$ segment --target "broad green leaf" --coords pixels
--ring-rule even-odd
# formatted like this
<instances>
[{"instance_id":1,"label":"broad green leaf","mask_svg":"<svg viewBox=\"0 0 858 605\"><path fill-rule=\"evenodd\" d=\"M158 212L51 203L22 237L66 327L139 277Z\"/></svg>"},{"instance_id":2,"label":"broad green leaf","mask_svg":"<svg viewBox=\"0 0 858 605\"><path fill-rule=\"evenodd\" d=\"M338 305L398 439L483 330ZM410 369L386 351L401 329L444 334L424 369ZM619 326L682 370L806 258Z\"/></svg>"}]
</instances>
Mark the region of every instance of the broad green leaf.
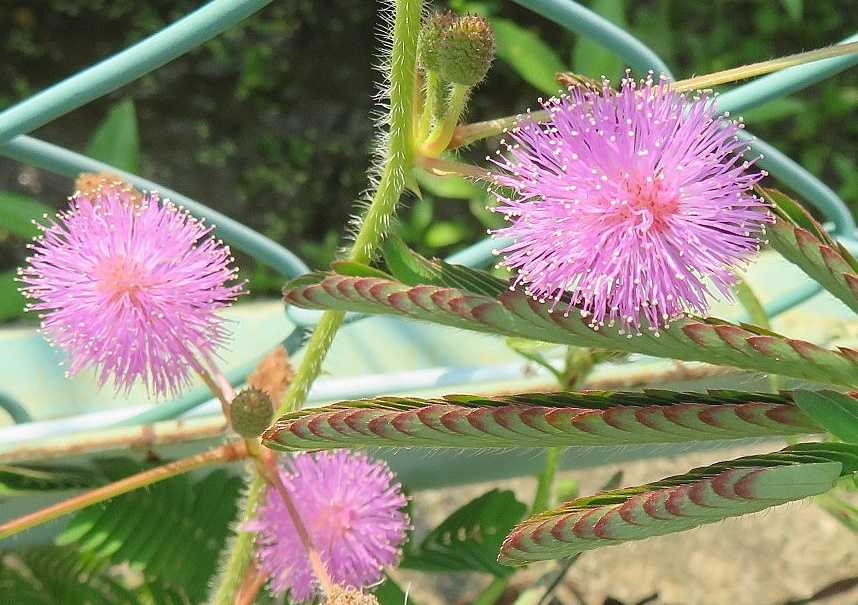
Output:
<instances>
[{"instance_id":1,"label":"broad green leaf","mask_svg":"<svg viewBox=\"0 0 858 605\"><path fill-rule=\"evenodd\" d=\"M527 338L549 342L689 361L700 361L750 370L785 375L823 383L853 386L858 382L858 351L844 348L828 350L807 342L788 338L752 326L731 324L717 319L679 318L662 330L630 337L615 327L605 327L595 331L574 309L567 315L564 308L552 312L549 305L540 303L517 291L509 291L504 282L488 273L445 263L436 263L436 275L412 285L396 281L317 274L300 278L286 285L283 296L286 302L300 307L318 309L335 309L374 314L392 314L486 333Z\"/></svg>"},{"instance_id":2,"label":"broad green leaf","mask_svg":"<svg viewBox=\"0 0 858 605\"><path fill-rule=\"evenodd\" d=\"M30 197L10 192L0 192L0 229L4 229L20 237L30 239L37 235L39 231L32 221L42 219L45 214L53 215L55 211L49 206Z\"/></svg>"},{"instance_id":3,"label":"broad green leaf","mask_svg":"<svg viewBox=\"0 0 858 605\"><path fill-rule=\"evenodd\" d=\"M589 37L579 36L574 47L572 62L574 71L593 78L604 76L614 81L621 75L625 65L615 52L596 42ZM625 0L594 0L590 7L596 13L623 29L627 29L625 17Z\"/></svg>"},{"instance_id":4,"label":"broad green leaf","mask_svg":"<svg viewBox=\"0 0 858 605\"><path fill-rule=\"evenodd\" d=\"M417 180L421 187L432 194L442 198L457 199L470 199L477 195L483 191L481 187L469 181L463 177L453 175L447 176L439 176L417 168L415 172Z\"/></svg>"},{"instance_id":5,"label":"broad green leaf","mask_svg":"<svg viewBox=\"0 0 858 605\"><path fill-rule=\"evenodd\" d=\"M798 22L802 19L804 5L802 0L780 0L786 12L793 21Z\"/></svg>"},{"instance_id":6,"label":"broad green leaf","mask_svg":"<svg viewBox=\"0 0 858 605\"><path fill-rule=\"evenodd\" d=\"M772 205L777 213L776 222L767 229L769 243L785 258L796 265L855 312L858 313L858 261L841 245L833 240L817 222L800 205L776 190L757 188Z\"/></svg>"},{"instance_id":7,"label":"broad green leaf","mask_svg":"<svg viewBox=\"0 0 858 605\"><path fill-rule=\"evenodd\" d=\"M835 444L808 443L789 447L774 453L749 456L694 469L684 474L641 486L605 491L593 496L572 500L555 509L529 518L515 528L504 541L499 560L508 564L522 564L532 561L570 557L582 552L620 543L689 530L704 524L715 523L729 517L740 516L823 493L831 489L840 477L858 471L858 447Z\"/></svg>"},{"instance_id":8,"label":"broad green leaf","mask_svg":"<svg viewBox=\"0 0 858 605\"><path fill-rule=\"evenodd\" d=\"M0 321L5 321L23 316L25 314L24 309L26 304L26 300L22 294L18 291L19 285L15 280L16 276L16 271L7 271L5 272L0 272Z\"/></svg>"},{"instance_id":9,"label":"broad green leaf","mask_svg":"<svg viewBox=\"0 0 858 605\"><path fill-rule=\"evenodd\" d=\"M424 235L424 240L426 245L432 248L439 248L456 244L462 242L468 234L468 229L464 225L450 221L439 221L432 224L426 231Z\"/></svg>"},{"instance_id":10,"label":"broad green leaf","mask_svg":"<svg viewBox=\"0 0 858 605\"><path fill-rule=\"evenodd\" d=\"M564 71L565 67L559 56L544 42L534 33L521 27L511 20L492 18L490 22L494 30L496 39L496 55L506 63L524 80L543 92L554 95L560 88L555 79L555 74Z\"/></svg>"},{"instance_id":11,"label":"broad green leaf","mask_svg":"<svg viewBox=\"0 0 858 605\"><path fill-rule=\"evenodd\" d=\"M112 107L105 118L93 134L86 148L87 155L124 171L132 173L138 172L140 151L136 113L133 100L129 98L121 101Z\"/></svg>"},{"instance_id":12,"label":"broad green leaf","mask_svg":"<svg viewBox=\"0 0 858 605\"><path fill-rule=\"evenodd\" d=\"M827 390L823 391L814 391L800 390L794 392L794 399L799 408L810 418L837 438L848 443L858 444L858 400L848 395L839 392Z\"/></svg>"},{"instance_id":13,"label":"broad green leaf","mask_svg":"<svg viewBox=\"0 0 858 605\"><path fill-rule=\"evenodd\" d=\"M103 483L95 473L75 467L59 465L32 465L0 464L0 495L6 496L37 491L67 490L88 487L93 487Z\"/></svg>"},{"instance_id":14,"label":"broad green leaf","mask_svg":"<svg viewBox=\"0 0 858 605\"><path fill-rule=\"evenodd\" d=\"M396 279L412 285L427 284L450 287L464 287L471 291L488 295L495 295L506 290L506 283L501 280L486 273L472 271L459 265L453 265L441 260L429 260L413 251L399 238L389 236L382 244L382 254L389 271Z\"/></svg>"},{"instance_id":15,"label":"broad green leaf","mask_svg":"<svg viewBox=\"0 0 858 605\"><path fill-rule=\"evenodd\" d=\"M339 260L331 263L331 269L335 272L340 275L356 277L373 277L385 279L389 279L393 277L380 270L365 264L347 260Z\"/></svg>"},{"instance_id":16,"label":"broad green leaf","mask_svg":"<svg viewBox=\"0 0 858 605\"><path fill-rule=\"evenodd\" d=\"M388 396L368 400L346 401L318 408L300 410L281 417L262 436L267 447L286 450L379 447L427 447L482 448L598 446L649 443L666 443L820 433L822 428L793 404L791 395L718 391L695 393L646 390L642 392L576 392L530 393L503 396L453 395L430 399Z\"/></svg>"},{"instance_id":17,"label":"broad green leaf","mask_svg":"<svg viewBox=\"0 0 858 605\"><path fill-rule=\"evenodd\" d=\"M422 540L419 546L408 548L400 565L403 569L417 569L425 571L452 572L474 571L488 573L498 577L506 577L513 570L497 563L497 553L504 536L525 514L527 506L517 500L511 491L493 489L456 510Z\"/></svg>"}]
</instances>

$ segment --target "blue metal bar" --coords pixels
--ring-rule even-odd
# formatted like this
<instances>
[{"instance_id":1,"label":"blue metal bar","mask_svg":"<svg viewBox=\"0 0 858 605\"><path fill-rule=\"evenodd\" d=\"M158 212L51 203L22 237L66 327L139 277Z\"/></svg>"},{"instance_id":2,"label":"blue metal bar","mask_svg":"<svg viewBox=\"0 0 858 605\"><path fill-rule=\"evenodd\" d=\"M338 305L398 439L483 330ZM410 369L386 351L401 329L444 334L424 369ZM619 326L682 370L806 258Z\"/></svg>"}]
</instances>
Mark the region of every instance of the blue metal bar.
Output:
<instances>
[{"instance_id":1,"label":"blue metal bar","mask_svg":"<svg viewBox=\"0 0 858 605\"><path fill-rule=\"evenodd\" d=\"M55 145L22 135L0 146L0 153L21 162L74 178L81 172L106 172L117 175L138 188L158 192L164 197L168 197L179 205L183 206L198 217L203 217L217 227L216 231L224 240L289 278L309 272L308 266L289 250L240 223L184 195L153 182Z\"/></svg>"},{"instance_id":2,"label":"blue metal bar","mask_svg":"<svg viewBox=\"0 0 858 605\"><path fill-rule=\"evenodd\" d=\"M740 112L763 104L771 100L794 93L858 64L858 52L847 55L826 59L789 68L756 79L723 94L718 97L718 106L721 111ZM858 33L839 42L843 44L858 41Z\"/></svg>"},{"instance_id":3,"label":"blue metal bar","mask_svg":"<svg viewBox=\"0 0 858 605\"><path fill-rule=\"evenodd\" d=\"M852 213L839 196L830 188L796 162L769 144L752 136L748 133L741 134L747 140L753 151L762 154L763 158L758 161L759 166L769 171L772 175L776 175L780 181L795 191L801 199L809 201L835 224L835 233L839 235L851 235L855 232L856 224Z\"/></svg>"},{"instance_id":4,"label":"blue metal bar","mask_svg":"<svg viewBox=\"0 0 858 605\"><path fill-rule=\"evenodd\" d=\"M652 69L659 74L671 76L671 71L658 55L635 37L594 12L574 2L567 0L512 0L516 3L556 23L569 30L591 38L617 54L636 70L644 71Z\"/></svg>"},{"instance_id":5,"label":"blue metal bar","mask_svg":"<svg viewBox=\"0 0 858 605\"><path fill-rule=\"evenodd\" d=\"M113 91L191 50L217 35L267 5L272 0L214 0L155 34L99 63L7 109L0 114L0 141L7 141L18 135L28 133L60 116Z\"/></svg>"},{"instance_id":6,"label":"blue metal bar","mask_svg":"<svg viewBox=\"0 0 858 605\"><path fill-rule=\"evenodd\" d=\"M13 398L0 392L0 408L6 412L16 424L28 423L33 421L32 417L23 405Z\"/></svg>"}]
</instances>

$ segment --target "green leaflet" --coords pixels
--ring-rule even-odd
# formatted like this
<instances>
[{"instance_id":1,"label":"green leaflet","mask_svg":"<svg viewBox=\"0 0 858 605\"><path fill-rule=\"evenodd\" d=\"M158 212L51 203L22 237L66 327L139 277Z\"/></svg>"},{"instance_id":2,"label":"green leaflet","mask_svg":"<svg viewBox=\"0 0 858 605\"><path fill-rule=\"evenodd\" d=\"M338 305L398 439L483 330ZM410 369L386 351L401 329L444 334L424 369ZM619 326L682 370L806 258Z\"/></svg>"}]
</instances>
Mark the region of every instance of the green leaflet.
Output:
<instances>
[{"instance_id":1,"label":"green leaflet","mask_svg":"<svg viewBox=\"0 0 858 605\"><path fill-rule=\"evenodd\" d=\"M235 517L236 501L242 480L218 469L198 480L182 475L112 499L103 504L86 508L74 515L66 528L56 539L59 546L74 546L81 555L96 561L115 563L127 562L142 570L147 579L155 579L181 588L192 603L204 599L209 579L214 572L219 552L225 541L230 521Z\"/></svg>"},{"instance_id":2,"label":"green leaflet","mask_svg":"<svg viewBox=\"0 0 858 605\"><path fill-rule=\"evenodd\" d=\"M0 594L3 602L18 605L95 604L102 605L191 605L191 601L182 589L148 578L140 585L132 588L122 582L121 578L104 567L80 555L74 548L53 546L35 546L27 548L18 548L13 551L0 552L0 557L6 564L0 566Z\"/></svg>"},{"instance_id":3,"label":"green leaflet","mask_svg":"<svg viewBox=\"0 0 858 605\"><path fill-rule=\"evenodd\" d=\"M300 410L281 417L262 436L267 447L286 450L352 447L465 447L488 448L614 445L637 443L664 443L819 433L825 430L794 404L790 392L778 395L724 391L689 393L648 390L641 392L570 392L530 393L494 397L463 395L453 395L431 399L408 397L381 397L370 400L346 401L320 408Z\"/></svg>"},{"instance_id":4,"label":"green leaflet","mask_svg":"<svg viewBox=\"0 0 858 605\"><path fill-rule=\"evenodd\" d=\"M427 571L457 572L472 571L488 573L498 577L505 577L513 572L511 568L498 564L496 557L503 538L526 513L528 506L516 500L512 491L493 489L456 510L424 538L418 546L409 545L399 567Z\"/></svg>"},{"instance_id":5,"label":"green leaflet","mask_svg":"<svg viewBox=\"0 0 858 605\"><path fill-rule=\"evenodd\" d=\"M86 148L86 155L120 169L130 173L138 173L139 169L140 147L135 106L132 98L127 98L112 106L107 115L93 134Z\"/></svg>"},{"instance_id":6,"label":"green leaflet","mask_svg":"<svg viewBox=\"0 0 858 605\"><path fill-rule=\"evenodd\" d=\"M508 564L567 557L601 547L685 530L826 492L833 487L839 477L858 471L858 448L841 444L809 443L796 445L771 454L749 456L700 468L650 484L604 492L594 496L572 500L551 511L529 518L515 528L504 541L499 560Z\"/></svg>"},{"instance_id":7,"label":"green leaflet","mask_svg":"<svg viewBox=\"0 0 858 605\"><path fill-rule=\"evenodd\" d=\"M858 444L858 400L848 395L834 391L825 390L816 392L801 390L794 393L795 402L804 413L837 438L849 443Z\"/></svg>"},{"instance_id":8,"label":"green leaflet","mask_svg":"<svg viewBox=\"0 0 858 605\"><path fill-rule=\"evenodd\" d=\"M348 277L331 274L311 274L290 282L284 289L284 298L287 303L301 307L399 315L476 331L572 345L643 354L688 361L697 361L795 377L818 382L851 386L858 380L858 351L848 349L828 350L804 341L791 339L748 325L737 325L715 319L682 318L675 321L667 329L632 337L622 334L617 327L594 330L575 312L566 315L562 310L550 312L548 305L536 302L521 293L507 290L493 295L500 287L499 280L486 273L459 266L445 265L456 272L440 270L439 285L425 284L412 285L384 279ZM459 280L456 286L447 288L453 279Z\"/></svg>"},{"instance_id":9,"label":"green leaflet","mask_svg":"<svg viewBox=\"0 0 858 605\"><path fill-rule=\"evenodd\" d=\"M98 486L104 482L96 473L77 467L58 465L32 465L0 464L0 495L5 496L15 495L20 493L75 489Z\"/></svg>"},{"instance_id":10,"label":"green leaflet","mask_svg":"<svg viewBox=\"0 0 858 605\"><path fill-rule=\"evenodd\" d=\"M771 203L777 214L776 222L767 229L768 242L785 258L796 265L855 312L858 313L858 261L840 244L833 240L805 209L781 192L772 189L756 188Z\"/></svg>"}]
</instances>

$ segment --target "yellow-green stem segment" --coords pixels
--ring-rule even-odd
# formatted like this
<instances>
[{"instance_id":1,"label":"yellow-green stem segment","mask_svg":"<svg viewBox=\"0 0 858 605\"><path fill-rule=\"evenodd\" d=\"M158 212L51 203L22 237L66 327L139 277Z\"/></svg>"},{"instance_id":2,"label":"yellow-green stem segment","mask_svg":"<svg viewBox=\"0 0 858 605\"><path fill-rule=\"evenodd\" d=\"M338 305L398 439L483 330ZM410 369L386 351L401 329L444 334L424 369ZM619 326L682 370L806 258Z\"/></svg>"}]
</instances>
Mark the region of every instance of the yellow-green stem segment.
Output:
<instances>
[{"instance_id":1,"label":"yellow-green stem segment","mask_svg":"<svg viewBox=\"0 0 858 605\"><path fill-rule=\"evenodd\" d=\"M389 85L390 112L388 145L378 186L372 197L369 209L364 217L348 258L358 262L369 262L385 234L413 164L414 154L412 132L413 101L415 80L417 39L421 23L422 0L396 0L393 25ZM344 316L342 311L325 311L309 341L295 376L277 411L278 415L300 408L306 399L310 386L316 378L336 332L342 324ZM212 605L232 605L253 555L253 533L241 531L232 544L225 568L213 593ZM254 517L266 481L256 473L251 481L242 519L246 521Z\"/></svg>"},{"instance_id":2,"label":"yellow-green stem segment","mask_svg":"<svg viewBox=\"0 0 858 605\"><path fill-rule=\"evenodd\" d=\"M471 87L460 84L453 84L442 119L435 125L428 137L421 147L421 153L429 157L437 157L447 148L450 143L468 99Z\"/></svg>"}]
</instances>

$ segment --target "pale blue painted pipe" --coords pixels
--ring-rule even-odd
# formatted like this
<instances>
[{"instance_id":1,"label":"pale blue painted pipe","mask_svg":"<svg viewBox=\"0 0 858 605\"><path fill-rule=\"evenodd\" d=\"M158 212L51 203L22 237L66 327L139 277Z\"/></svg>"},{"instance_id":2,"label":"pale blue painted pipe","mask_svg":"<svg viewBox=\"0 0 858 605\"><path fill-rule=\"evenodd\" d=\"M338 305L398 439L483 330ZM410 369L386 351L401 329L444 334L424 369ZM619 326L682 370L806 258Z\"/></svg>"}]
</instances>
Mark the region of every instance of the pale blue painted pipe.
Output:
<instances>
[{"instance_id":1,"label":"pale blue painted pipe","mask_svg":"<svg viewBox=\"0 0 858 605\"><path fill-rule=\"evenodd\" d=\"M720 95L717 100L720 111L740 112L763 104L771 100L794 93L858 64L858 52L788 68L759 78ZM843 44L858 41L858 34L854 34L838 43Z\"/></svg>"},{"instance_id":2,"label":"pale blue painted pipe","mask_svg":"<svg viewBox=\"0 0 858 605\"><path fill-rule=\"evenodd\" d=\"M153 182L77 153L31 137L22 135L0 146L0 153L15 160L73 178L81 172L107 172L118 176L140 189L155 191L186 208L196 216L204 218L216 226L218 235L230 244L252 256L257 260L271 267L287 278L295 277L309 271L307 265L291 251L242 224L184 195Z\"/></svg>"},{"instance_id":3,"label":"pale blue painted pipe","mask_svg":"<svg viewBox=\"0 0 858 605\"><path fill-rule=\"evenodd\" d=\"M125 50L118 53L7 109L0 114L0 141L7 141L18 135L28 133L49 122L142 76L204 43L267 5L272 0L214 0L180 20Z\"/></svg>"}]
</instances>

